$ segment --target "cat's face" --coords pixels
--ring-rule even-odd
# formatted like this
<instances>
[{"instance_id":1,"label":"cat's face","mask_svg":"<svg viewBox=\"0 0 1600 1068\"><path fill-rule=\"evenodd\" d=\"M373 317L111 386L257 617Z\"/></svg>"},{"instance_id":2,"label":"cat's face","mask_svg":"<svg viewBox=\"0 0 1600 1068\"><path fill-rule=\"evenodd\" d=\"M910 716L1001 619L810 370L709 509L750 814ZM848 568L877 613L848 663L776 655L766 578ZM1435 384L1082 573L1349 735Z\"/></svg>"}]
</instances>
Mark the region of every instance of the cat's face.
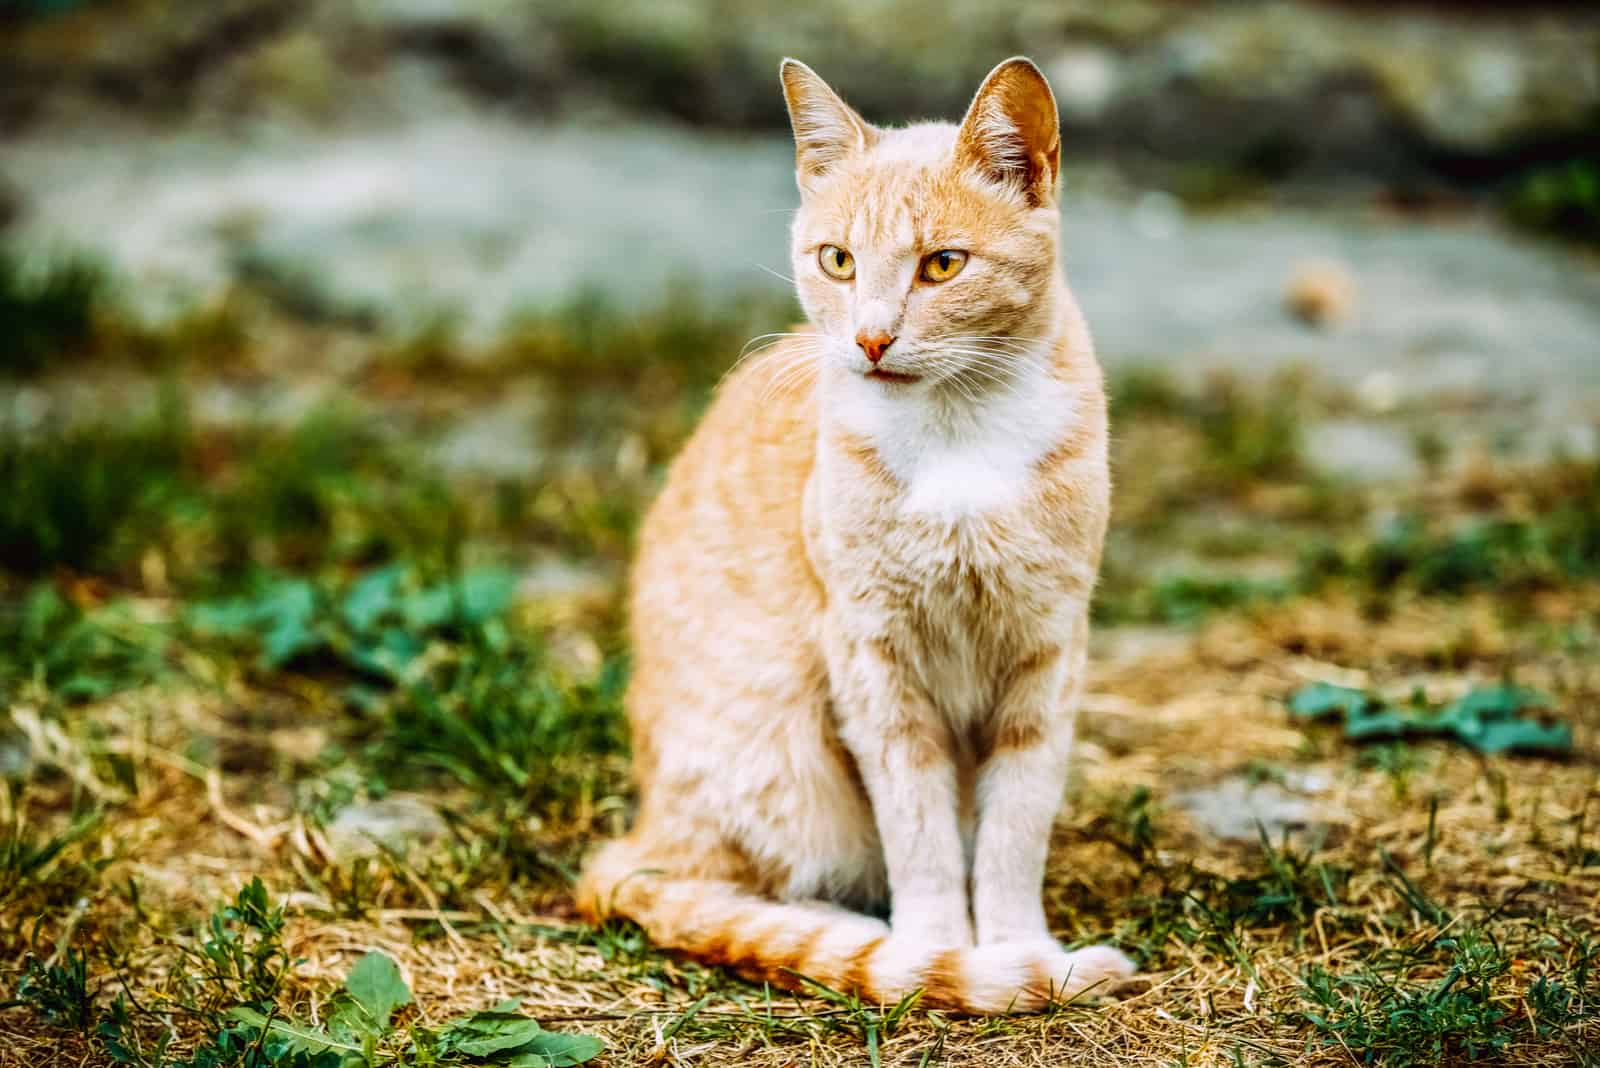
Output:
<instances>
[{"instance_id":1,"label":"cat's face","mask_svg":"<svg viewBox=\"0 0 1600 1068\"><path fill-rule=\"evenodd\" d=\"M1059 144L1055 104L1043 77L1027 60L1010 60L988 76L962 125L923 124L890 131L870 127L805 66L786 60L782 72L797 142L797 174L803 198L792 231L793 271L802 305L823 336L820 355L890 391L964 380L968 387L1003 386L1047 326L1056 274L1059 221L1055 197Z\"/></svg>"}]
</instances>

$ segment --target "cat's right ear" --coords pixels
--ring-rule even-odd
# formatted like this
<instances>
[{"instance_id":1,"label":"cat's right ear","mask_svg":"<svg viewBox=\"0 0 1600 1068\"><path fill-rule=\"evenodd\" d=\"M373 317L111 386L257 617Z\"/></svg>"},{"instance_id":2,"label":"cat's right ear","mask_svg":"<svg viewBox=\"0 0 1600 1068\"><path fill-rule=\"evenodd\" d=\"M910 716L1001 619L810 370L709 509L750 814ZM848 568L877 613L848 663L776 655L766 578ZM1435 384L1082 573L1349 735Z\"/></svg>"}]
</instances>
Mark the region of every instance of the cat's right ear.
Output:
<instances>
[{"instance_id":1,"label":"cat's right ear","mask_svg":"<svg viewBox=\"0 0 1600 1068\"><path fill-rule=\"evenodd\" d=\"M795 59L785 57L780 67L780 74L796 144L797 180L802 190L846 158L869 147L876 140L877 131L849 106L809 67Z\"/></svg>"}]
</instances>

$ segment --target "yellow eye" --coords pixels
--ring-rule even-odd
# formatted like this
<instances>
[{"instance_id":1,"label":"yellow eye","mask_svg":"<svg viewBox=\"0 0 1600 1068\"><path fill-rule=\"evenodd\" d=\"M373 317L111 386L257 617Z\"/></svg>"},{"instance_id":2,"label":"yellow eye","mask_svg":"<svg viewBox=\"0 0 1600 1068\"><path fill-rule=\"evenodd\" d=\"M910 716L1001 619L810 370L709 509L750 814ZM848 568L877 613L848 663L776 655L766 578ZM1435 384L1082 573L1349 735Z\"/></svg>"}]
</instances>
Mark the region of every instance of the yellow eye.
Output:
<instances>
[{"instance_id":1,"label":"yellow eye","mask_svg":"<svg viewBox=\"0 0 1600 1068\"><path fill-rule=\"evenodd\" d=\"M851 253L837 246L824 244L819 251L819 263L825 273L835 279L843 281L853 278L855 271L854 259Z\"/></svg>"},{"instance_id":2,"label":"yellow eye","mask_svg":"<svg viewBox=\"0 0 1600 1068\"><path fill-rule=\"evenodd\" d=\"M941 250L930 255L924 260L921 272L922 278L929 282L938 283L947 281L961 272L968 258L966 253L954 250Z\"/></svg>"}]
</instances>

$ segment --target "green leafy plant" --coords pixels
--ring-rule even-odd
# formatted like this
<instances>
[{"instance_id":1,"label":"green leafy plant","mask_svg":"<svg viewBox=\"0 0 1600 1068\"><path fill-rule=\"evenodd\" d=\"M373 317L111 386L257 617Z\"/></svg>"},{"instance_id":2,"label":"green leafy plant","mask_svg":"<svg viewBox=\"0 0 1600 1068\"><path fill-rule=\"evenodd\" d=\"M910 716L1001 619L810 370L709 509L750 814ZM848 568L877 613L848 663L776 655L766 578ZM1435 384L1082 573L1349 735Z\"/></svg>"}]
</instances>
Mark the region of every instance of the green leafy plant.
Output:
<instances>
[{"instance_id":1,"label":"green leafy plant","mask_svg":"<svg viewBox=\"0 0 1600 1068\"><path fill-rule=\"evenodd\" d=\"M293 1064L296 1058L317 1057L316 1063L343 1068L412 1063L455 1065L500 1065L509 1068L562 1068L590 1061L605 1048L599 1040L589 1036L547 1031L535 1020L518 1012L518 1001L506 1001L488 1010L453 1020L436 1029L413 1023L403 1031L394 1022L397 1012L412 1003L412 994L392 959L381 953L371 951L357 962L332 1005L324 1027L303 1023L251 1006L238 1006L229 1012L234 1029L255 1038L269 1065Z\"/></svg>"},{"instance_id":2,"label":"green leafy plant","mask_svg":"<svg viewBox=\"0 0 1600 1068\"><path fill-rule=\"evenodd\" d=\"M1296 716L1308 720L1336 720L1342 723L1345 738L1356 742L1385 741L1421 737L1443 737L1482 753L1515 752L1555 754L1570 753L1573 743L1571 726L1564 723L1545 723L1523 716L1527 711L1550 708L1549 698L1537 692L1509 684L1475 688L1461 698L1435 710L1419 695L1405 706L1393 706L1364 691L1318 681L1299 690L1288 699L1289 710Z\"/></svg>"},{"instance_id":3,"label":"green leafy plant","mask_svg":"<svg viewBox=\"0 0 1600 1068\"><path fill-rule=\"evenodd\" d=\"M84 955L69 948L58 962L44 962L30 958L16 992L16 1003L30 1006L44 1019L57 1028L86 1032L92 1028L96 1017L94 1003L95 989L89 977L87 961Z\"/></svg>"},{"instance_id":4,"label":"green leafy plant","mask_svg":"<svg viewBox=\"0 0 1600 1068\"><path fill-rule=\"evenodd\" d=\"M285 918L282 906L274 906L261 879L257 877L239 891L233 901L215 910L210 917L198 948L187 951L200 967L207 988L219 996L252 1003L268 1003L274 998L293 961L282 942Z\"/></svg>"},{"instance_id":5,"label":"green leafy plant","mask_svg":"<svg viewBox=\"0 0 1600 1068\"><path fill-rule=\"evenodd\" d=\"M199 632L242 640L258 648L263 665L274 670L325 655L360 673L390 682L398 681L434 635L486 626L504 611L510 600L515 580L509 573L495 569L474 569L448 581L424 585L413 570L400 564L372 570L340 590L326 591L306 579L268 577L248 596L200 605L190 612L190 620Z\"/></svg>"}]
</instances>

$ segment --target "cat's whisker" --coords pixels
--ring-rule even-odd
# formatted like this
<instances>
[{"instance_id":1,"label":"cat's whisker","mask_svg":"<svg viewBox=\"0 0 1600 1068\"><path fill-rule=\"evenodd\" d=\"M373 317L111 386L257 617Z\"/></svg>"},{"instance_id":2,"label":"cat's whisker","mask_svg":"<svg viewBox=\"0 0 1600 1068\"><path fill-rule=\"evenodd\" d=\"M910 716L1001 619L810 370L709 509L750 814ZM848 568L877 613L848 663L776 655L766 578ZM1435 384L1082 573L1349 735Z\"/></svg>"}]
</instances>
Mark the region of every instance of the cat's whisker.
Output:
<instances>
[{"instance_id":1,"label":"cat's whisker","mask_svg":"<svg viewBox=\"0 0 1600 1068\"><path fill-rule=\"evenodd\" d=\"M779 340L787 338L803 338L816 336L813 332L805 331L795 332L781 331L756 335L747 341L740 351L741 357L748 353L751 347L760 342Z\"/></svg>"},{"instance_id":2,"label":"cat's whisker","mask_svg":"<svg viewBox=\"0 0 1600 1068\"><path fill-rule=\"evenodd\" d=\"M756 403L757 408L764 407L769 401L785 392L802 381L807 373L815 371L821 352L820 347L808 347L797 351L778 367L763 386Z\"/></svg>"},{"instance_id":3,"label":"cat's whisker","mask_svg":"<svg viewBox=\"0 0 1600 1068\"><path fill-rule=\"evenodd\" d=\"M1024 352L1035 351L1038 345L1044 343L1044 339L1019 337L970 335L951 335L930 340L941 346L960 346L969 345Z\"/></svg>"},{"instance_id":4,"label":"cat's whisker","mask_svg":"<svg viewBox=\"0 0 1600 1068\"><path fill-rule=\"evenodd\" d=\"M1026 366L1026 362L1019 358L976 350L956 349L947 349L943 351L953 356L965 356L967 360L950 362L959 364L961 368L975 372L981 372L998 382L1011 382L1017 379Z\"/></svg>"},{"instance_id":5,"label":"cat's whisker","mask_svg":"<svg viewBox=\"0 0 1600 1068\"><path fill-rule=\"evenodd\" d=\"M775 348L792 339L800 339L803 347L807 340L814 340L819 336L811 332L776 332L757 336L747 341L734 363L723 373L718 382L719 386L745 364L758 356Z\"/></svg>"},{"instance_id":6,"label":"cat's whisker","mask_svg":"<svg viewBox=\"0 0 1600 1068\"><path fill-rule=\"evenodd\" d=\"M794 278L766 265L752 262L752 265L765 272L793 286L797 284Z\"/></svg>"},{"instance_id":7,"label":"cat's whisker","mask_svg":"<svg viewBox=\"0 0 1600 1068\"><path fill-rule=\"evenodd\" d=\"M953 334L944 336L943 340L997 341L1012 341L1033 344L1046 343L1050 338L1016 334L1000 335L959 335Z\"/></svg>"},{"instance_id":8,"label":"cat's whisker","mask_svg":"<svg viewBox=\"0 0 1600 1068\"><path fill-rule=\"evenodd\" d=\"M986 365L982 363L951 361L945 367L950 368L949 373L943 377L944 381L967 383L980 389L986 394L1008 397L1020 394L1021 381L1018 368L1014 365Z\"/></svg>"},{"instance_id":9,"label":"cat's whisker","mask_svg":"<svg viewBox=\"0 0 1600 1068\"><path fill-rule=\"evenodd\" d=\"M950 385L975 405L979 399L978 390L987 393L996 388L1003 394L1013 391L1014 387L1007 378L980 363L955 359L949 349L940 352L929 354L924 360L939 377L938 385ZM973 377L981 380L974 383Z\"/></svg>"}]
</instances>

